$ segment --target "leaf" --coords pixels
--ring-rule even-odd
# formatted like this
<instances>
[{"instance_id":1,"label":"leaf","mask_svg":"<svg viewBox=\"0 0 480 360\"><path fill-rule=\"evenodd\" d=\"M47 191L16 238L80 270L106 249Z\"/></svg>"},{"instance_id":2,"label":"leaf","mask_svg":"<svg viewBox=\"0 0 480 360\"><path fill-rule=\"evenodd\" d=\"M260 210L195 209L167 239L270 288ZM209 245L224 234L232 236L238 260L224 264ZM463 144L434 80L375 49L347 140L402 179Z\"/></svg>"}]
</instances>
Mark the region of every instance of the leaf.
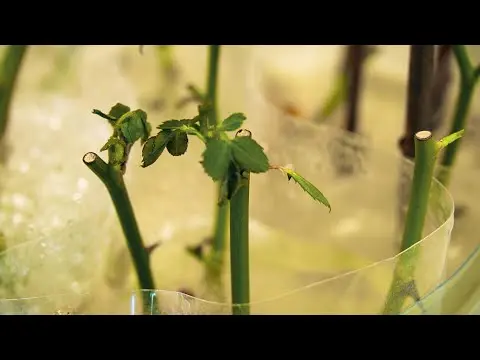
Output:
<instances>
[{"instance_id":1,"label":"leaf","mask_svg":"<svg viewBox=\"0 0 480 360\"><path fill-rule=\"evenodd\" d=\"M144 135L141 140L141 144L143 145L147 140L150 137L152 128L151 124L149 122L145 121L144 124Z\"/></svg>"},{"instance_id":2,"label":"leaf","mask_svg":"<svg viewBox=\"0 0 480 360\"><path fill-rule=\"evenodd\" d=\"M127 143L133 143L138 140L144 137L145 131L144 123L146 120L146 113L142 110L136 110L123 115L119 120L119 127Z\"/></svg>"},{"instance_id":3,"label":"leaf","mask_svg":"<svg viewBox=\"0 0 480 360\"><path fill-rule=\"evenodd\" d=\"M100 150L100 151L104 151L109 149L109 148L115 144L125 145L119 139L112 136L112 137L109 138L107 142Z\"/></svg>"},{"instance_id":4,"label":"leaf","mask_svg":"<svg viewBox=\"0 0 480 360\"><path fill-rule=\"evenodd\" d=\"M144 134L141 139L141 143L142 145L147 141L151 134L152 127L150 123L148 122L146 116L146 112L145 114L145 118L142 118L142 121L144 129Z\"/></svg>"},{"instance_id":5,"label":"leaf","mask_svg":"<svg viewBox=\"0 0 480 360\"><path fill-rule=\"evenodd\" d=\"M116 142L115 142L108 148L109 154L109 165L121 165L126 162L126 148L124 144L120 141Z\"/></svg>"},{"instance_id":6,"label":"leaf","mask_svg":"<svg viewBox=\"0 0 480 360\"><path fill-rule=\"evenodd\" d=\"M173 132L173 134L167 144L167 149L169 153L173 156L180 156L184 154L187 150L188 146L188 137L186 133L187 132L177 130L177 131Z\"/></svg>"},{"instance_id":7,"label":"leaf","mask_svg":"<svg viewBox=\"0 0 480 360\"><path fill-rule=\"evenodd\" d=\"M214 181L217 181L225 179L231 160L231 147L229 142L224 140L218 139L212 139L207 142L205 150L202 155L203 157L202 164L205 171Z\"/></svg>"},{"instance_id":8,"label":"leaf","mask_svg":"<svg viewBox=\"0 0 480 360\"><path fill-rule=\"evenodd\" d=\"M168 120L156 127L159 129L180 129L185 126L190 126L194 122L190 119L184 119L182 120Z\"/></svg>"},{"instance_id":9,"label":"leaf","mask_svg":"<svg viewBox=\"0 0 480 360\"><path fill-rule=\"evenodd\" d=\"M240 166L244 170L255 173L261 173L265 172L269 170L269 161L262 148L256 141L249 137L237 137L231 141L231 145L234 159Z\"/></svg>"},{"instance_id":10,"label":"leaf","mask_svg":"<svg viewBox=\"0 0 480 360\"><path fill-rule=\"evenodd\" d=\"M317 189L314 185L304 178L299 174L293 170L288 168L282 167L277 168L286 174L289 180L292 179L301 186L303 190L309 194L314 200L319 202L329 208L329 212L331 212L331 207L326 197L322 193L321 191Z\"/></svg>"},{"instance_id":11,"label":"leaf","mask_svg":"<svg viewBox=\"0 0 480 360\"><path fill-rule=\"evenodd\" d=\"M117 103L111 108L108 114L110 116L116 119L120 119L123 115L129 112L130 112L130 107L127 106L120 103Z\"/></svg>"},{"instance_id":12,"label":"leaf","mask_svg":"<svg viewBox=\"0 0 480 360\"><path fill-rule=\"evenodd\" d=\"M163 152L168 142L173 134L169 131L162 131L155 136L148 139L145 143L142 149L142 167L147 167L154 163L160 156Z\"/></svg>"},{"instance_id":13,"label":"leaf","mask_svg":"<svg viewBox=\"0 0 480 360\"><path fill-rule=\"evenodd\" d=\"M456 141L462 137L464 133L464 129L446 136L440 140L436 142L436 151L437 153L452 143Z\"/></svg>"},{"instance_id":14,"label":"leaf","mask_svg":"<svg viewBox=\"0 0 480 360\"><path fill-rule=\"evenodd\" d=\"M227 193L227 199L230 201L240 188L241 186L241 181L242 177L239 171L233 163L231 162L228 170Z\"/></svg>"},{"instance_id":15,"label":"leaf","mask_svg":"<svg viewBox=\"0 0 480 360\"><path fill-rule=\"evenodd\" d=\"M219 130L228 131L234 131L240 128L246 119L245 115L242 113L235 113L233 114L232 114L223 121L218 128Z\"/></svg>"}]
</instances>

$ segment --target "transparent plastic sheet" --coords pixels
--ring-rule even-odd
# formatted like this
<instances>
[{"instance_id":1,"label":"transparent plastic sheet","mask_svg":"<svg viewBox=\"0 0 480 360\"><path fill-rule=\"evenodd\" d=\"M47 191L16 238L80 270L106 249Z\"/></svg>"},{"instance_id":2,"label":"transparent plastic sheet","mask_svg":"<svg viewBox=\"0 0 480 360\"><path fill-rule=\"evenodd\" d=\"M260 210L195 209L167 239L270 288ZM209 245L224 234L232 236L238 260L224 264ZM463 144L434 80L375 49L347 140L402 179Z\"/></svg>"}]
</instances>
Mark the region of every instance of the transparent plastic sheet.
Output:
<instances>
[{"instance_id":1,"label":"transparent plastic sheet","mask_svg":"<svg viewBox=\"0 0 480 360\"><path fill-rule=\"evenodd\" d=\"M449 173L450 179L449 189L455 201L455 226L452 233L452 237L447 260L447 276L452 275L470 256L480 244L480 239L477 234L480 232L480 224L478 220L480 216L480 208L476 194L480 193L480 184L478 180L480 176L480 164L478 157L480 150L478 146L478 135L473 133L463 139L455 165L453 173L445 168L438 166L437 171ZM474 123L472 120L472 128Z\"/></svg>"},{"instance_id":2,"label":"transparent plastic sheet","mask_svg":"<svg viewBox=\"0 0 480 360\"><path fill-rule=\"evenodd\" d=\"M480 247L479 245L453 274L430 293L423 298L420 304L415 304L405 310L404 315L457 315L480 314L480 279L478 275L480 271Z\"/></svg>"},{"instance_id":3,"label":"transparent plastic sheet","mask_svg":"<svg viewBox=\"0 0 480 360\"><path fill-rule=\"evenodd\" d=\"M408 310L415 314L424 311L428 314L441 313L468 313L473 311L470 293L475 293L479 277L472 271L476 249L480 244L476 236L478 232L478 208L475 197L471 195L478 193L478 178L480 169L478 161L478 117L473 116L468 132L462 142L461 153L457 160L449 189L455 199L455 226L451 235L452 239L448 249L445 273L448 280L431 294L427 303L423 304L423 310L418 307ZM321 103L307 93L318 95L321 84L317 81L318 75L303 79L294 71L278 71L272 63L284 62L283 69L293 69L299 62L285 63L285 59L277 55L280 60L269 57L257 57L251 72L250 101L251 111L260 122L273 117L277 119L285 117L278 113L285 112L281 101L270 96L268 84L276 85L278 91L295 88L295 91L285 92L290 100L295 100L304 110L313 109L311 105ZM383 71L378 71L377 65L372 64L375 68L375 75L372 71L368 76L369 80L365 87L362 103L364 110L361 125L361 132L370 134L377 150L389 147L393 149L396 145L396 139L401 130L395 128L395 123L402 124L398 121L401 95L405 85L406 74L394 77L390 61ZM400 162L401 178L398 203L402 205L399 209L399 217L404 218L408 198L406 189L409 179L408 170ZM320 58L332 56L332 51L325 49L322 56L320 50L300 50L295 56L301 57L310 51L310 57L317 59L316 68L333 66ZM305 121L311 121L313 112L300 112L301 116L307 114ZM387 59L383 53L386 49L382 46L379 58ZM449 131L449 125L445 124L443 132ZM377 121L378 113L382 114L382 121ZM313 74L312 70L305 70L305 73ZM402 221L397 225L400 231ZM442 299L445 294L445 300L442 307ZM446 291L451 288L456 290ZM399 106L393 106L397 102Z\"/></svg>"},{"instance_id":4,"label":"transparent plastic sheet","mask_svg":"<svg viewBox=\"0 0 480 360\"><path fill-rule=\"evenodd\" d=\"M81 222L69 225L62 229L51 232L35 240L30 240L9 248L5 251L0 253L0 298L36 296L62 292L77 292L89 290L90 285L95 275L96 270L102 259L100 250L103 242L106 242L108 235L108 226L102 226L94 228L86 226Z\"/></svg>"},{"instance_id":5,"label":"transparent plastic sheet","mask_svg":"<svg viewBox=\"0 0 480 360\"><path fill-rule=\"evenodd\" d=\"M43 96L28 102L19 101L13 109L12 119L6 138L7 150L0 166L0 297L44 295L61 291L84 291L94 274L96 266L101 263L101 254L109 236L109 228L114 220L111 202L103 186L82 162L83 153L97 149L107 136L105 123L84 115L85 109L76 100L55 96Z\"/></svg>"},{"instance_id":6,"label":"transparent plastic sheet","mask_svg":"<svg viewBox=\"0 0 480 360\"><path fill-rule=\"evenodd\" d=\"M477 202L477 198L471 194L477 194L480 189L478 179L480 175L480 165L478 161L478 136L475 130L476 123L473 118L471 124L472 131L467 134L463 140L453 173L450 172L450 184L449 188L455 200L455 226L452 233L447 259L446 280L422 301L425 314L477 314L480 301L480 241L477 235L480 229L478 221L480 208ZM416 314L423 313L419 308L414 306L406 311L406 314ZM437 171L449 172L450 171L438 165Z\"/></svg>"}]
</instances>

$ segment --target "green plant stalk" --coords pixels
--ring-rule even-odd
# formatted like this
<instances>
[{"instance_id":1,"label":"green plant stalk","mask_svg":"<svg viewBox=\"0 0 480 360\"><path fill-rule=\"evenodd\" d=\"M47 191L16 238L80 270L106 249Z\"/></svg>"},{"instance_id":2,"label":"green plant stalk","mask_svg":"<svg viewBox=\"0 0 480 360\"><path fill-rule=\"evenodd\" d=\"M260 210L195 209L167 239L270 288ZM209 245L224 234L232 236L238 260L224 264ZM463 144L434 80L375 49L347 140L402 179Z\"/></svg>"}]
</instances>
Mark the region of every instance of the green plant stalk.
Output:
<instances>
[{"instance_id":1,"label":"green plant stalk","mask_svg":"<svg viewBox=\"0 0 480 360\"><path fill-rule=\"evenodd\" d=\"M401 252L405 251L417 243L422 239L422 234L426 216L435 164L436 152L436 144L430 131L421 131L415 134L415 161L411 192L401 247ZM414 266L411 264L417 252L413 249L400 256L396 265L393 280L387 298L383 314L398 314L401 310L407 295L404 288L409 282L413 281Z\"/></svg>"},{"instance_id":2,"label":"green plant stalk","mask_svg":"<svg viewBox=\"0 0 480 360\"><path fill-rule=\"evenodd\" d=\"M220 45L209 45L209 54L207 82L207 87L206 100L211 104L211 110L207 121L209 126L213 126L217 124L217 91L219 62L220 52Z\"/></svg>"},{"instance_id":3,"label":"green plant stalk","mask_svg":"<svg viewBox=\"0 0 480 360\"><path fill-rule=\"evenodd\" d=\"M352 55L351 46L360 46L358 45L349 45L346 50L345 59L334 80L333 86L331 91L317 113L314 117L313 121L319 123L324 122L342 105L347 101L349 84L352 71ZM370 60L377 51L373 48L366 45L359 45L363 48L362 54L362 58L357 60L359 60L363 69L366 65L366 62Z\"/></svg>"},{"instance_id":4,"label":"green plant stalk","mask_svg":"<svg viewBox=\"0 0 480 360\"><path fill-rule=\"evenodd\" d=\"M10 106L17 78L28 47L27 45L10 45L6 50L1 68L0 79L0 141L2 140L7 129Z\"/></svg>"},{"instance_id":5,"label":"green plant stalk","mask_svg":"<svg viewBox=\"0 0 480 360\"><path fill-rule=\"evenodd\" d=\"M133 262L137 276L139 285L142 290L155 290L154 280L151 272L149 255L144 245L136 219L134 212L121 172L114 167L106 163L96 154L90 152L84 156L83 161L88 168L103 182L109 193L116 210ZM143 292L145 311L149 312L151 307L148 305L151 299L148 292Z\"/></svg>"},{"instance_id":6,"label":"green plant stalk","mask_svg":"<svg viewBox=\"0 0 480 360\"><path fill-rule=\"evenodd\" d=\"M174 64L172 52L171 45L160 45L158 46L157 47L157 53L162 67L165 71L167 73L173 69L173 62Z\"/></svg>"},{"instance_id":7,"label":"green plant stalk","mask_svg":"<svg viewBox=\"0 0 480 360\"><path fill-rule=\"evenodd\" d=\"M207 121L206 127L217 125L217 89L218 79L219 61L221 49L221 45L209 45L209 52L208 68L207 81L207 86L206 101L211 105L211 109ZM216 213L214 227L214 235L212 249L213 256L221 263L224 252L228 214L228 204L220 206L215 205L216 209ZM216 200L221 193L221 185L218 185Z\"/></svg>"},{"instance_id":8,"label":"green plant stalk","mask_svg":"<svg viewBox=\"0 0 480 360\"><path fill-rule=\"evenodd\" d=\"M460 72L460 90L456 102L452 124L450 133L452 133L465 129L467 117L469 112L471 102L475 87L480 74L480 68L474 68L471 63L466 49L464 45L453 45L453 50ZM450 168L454 166L457 154L460 144L460 140L447 147L441 160L441 164L443 167L439 168L437 175L438 180L445 186L448 187L451 173Z\"/></svg>"},{"instance_id":9,"label":"green plant stalk","mask_svg":"<svg viewBox=\"0 0 480 360\"><path fill-rule=\"evenodd\" d=\"M242 175L240 187L230 200L230 250L231 274L232 315L250 315L250 310L249 259L249 190L250 174Z\"/></svg>"}]
</instances>

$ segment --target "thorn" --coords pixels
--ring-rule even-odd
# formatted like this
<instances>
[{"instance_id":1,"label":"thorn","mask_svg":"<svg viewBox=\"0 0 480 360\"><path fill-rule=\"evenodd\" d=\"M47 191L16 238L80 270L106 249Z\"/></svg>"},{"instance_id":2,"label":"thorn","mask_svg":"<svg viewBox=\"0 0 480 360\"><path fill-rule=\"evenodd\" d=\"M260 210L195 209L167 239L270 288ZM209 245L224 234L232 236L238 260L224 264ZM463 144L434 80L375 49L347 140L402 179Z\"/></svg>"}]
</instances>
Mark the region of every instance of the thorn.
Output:
<instances>
[{"instance_id":1,"label":"thorn","mask_svg":"<svg viewBox=\"0 0 480 360\"><path fill-rule=\"evenodd\" d=\"M190 246L185 249L192 255L199 260L202 261L204 256L203 245L204 244L198 244L200 245Z\"/></svg>"},{"instance_id":2,"label":"thorn","mask_svg":"<svg viewBox=\"0 0 480 360\"><path fill-rule=\"evenodd\" d=\"M145 249L148 255L151 255L153 251L161 245L161 242L159 241L157 242L156 242L150 245L145 247Z\"/></svg>"},{"instance_id":3,"label":"thorn","mask_svg":"<svg viewBox=\"0 0 480 360\"><path fill-rule=\"evenodd\" d=\"M200 244L192 246L188 246L186 249L189 253L199 260L204 262L205 256L205 251L207 246L211 246L213 243L214 238L211 236L208 237L204 238Z\"/></svg>"}]
</instances>

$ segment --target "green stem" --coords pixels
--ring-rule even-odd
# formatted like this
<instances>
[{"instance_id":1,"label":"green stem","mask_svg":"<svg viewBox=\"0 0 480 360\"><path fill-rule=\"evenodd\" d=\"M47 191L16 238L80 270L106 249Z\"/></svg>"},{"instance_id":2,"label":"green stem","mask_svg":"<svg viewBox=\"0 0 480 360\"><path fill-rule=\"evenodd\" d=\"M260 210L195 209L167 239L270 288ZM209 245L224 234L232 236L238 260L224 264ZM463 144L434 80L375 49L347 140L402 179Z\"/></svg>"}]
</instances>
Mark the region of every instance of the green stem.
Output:
<instances>
[{"instance_id":1,"label":"green stem","mask_svg":"<svg viewBox=\"0 0 480 360\"><path fill-rule=\"evenodd\" d=\"M469 59L467 51L464 45L453 45L453 50L460 72L460 90L456 102L452 124L450 133L454 133L466 128L466 122L470 107L471 101L480 72L480 68L473 68L473 67ZM446 148L446 149L441 161L442 168L440 168L437 174L438 179L444 186L448 186L451 173L450 168L454 165L460 144L460 139L447 148Z\"/></svg>"},{"instance_id":2,"label":"green stem","mask_svg":"<svg viewBox=\"0 0 480 360\"><path fill-rule=\"evenodd\" d=\"M207 119L207 123L202 128L217 125L217 90L218 78L219 62L221 47L220 45L209 45L209 52L206 100L211 106L211 110ZM225 244L226 231L228 214L228 205L226 204L219 207L216 205L217 210L214 227L214 239L212 249L212 253L215 258L221 262L224 250ZM217 191L220 192L221 188L219 184ZM215 199L219 199L218 195Z\"/></svg>"},{"instance_id":3,"label":"green stem","mask_svg":"<svg viewBox=\"0 0 480 360\"><path fill-rule=\"evenodd\" d=\"M164 71L167 76L171 76L173 74L174 68L174 63L171 45L158 45L157 50L158 56L162 67Z\"/></svg>"},{"instance_id":4,"label":"green stem","mask_svg":"<svg viewBox=\"0 0 480 360\"><path fill-rule=\"evenodd\" d=\"M13 95L15 85L28 45L10 45L6 50L0 70L0 140L2 139L7 129L10 105Z\"/></svg>"},{"instance_id":5,"label":"green stem","mask_svg":"<svg viewBox=\"0 0 480 360\"><path fill-rule=\"evenodd\" d=\"M209 45L209 59L207 83L207 89L206 100L210 103L211 107L211 111L207 120L208 121L207 125L211 126L217 124L217 89L218 69L220 53L220 45Z\"/></svg>"},{"instance_id":6,"label":"green stem","mask_svg":"<svg viewBox=\"0 0 480 360\"><path fill-rule=\"evenodd\" d=\"M221 206L216 206L216 214L214 230L214 235L213 244L214 254L217 254L221 263L222 258L220 258L224 251L225 247L225 240L227 227L228 211L228 204L225 204ZM221 189L219 186L218 190L221 191Z\"/></svg>"},{"instance_id":7,"label":"green stem","mask_svg":"<svg viewBox=\"0 0 480 360\"><path fill-rule=\"evenodd\" d=\"M121 172L103 161L97 154L90 152L83 157L83 161L88 168L104 183L110 195L118 216L133 262L137 276L139 285L142 290L155 290L155 286L150 267L150 262L149 255L145 248L135 216L134 212ZM147 292L143 292L145 309L150 311L150 306L151 298Z\"/></svg>"},{"instance_id":8,"label":"green stem","mask_svg":"<svg viewBox=\"0 0 480 360\"><path fill-rule=\"evenodd\" d=\"M245 177L242 173L241 185L230 201L230 249L231 273L232 314L236 315L249 315L250 311L249 302L250 304L249 267L249 181L249 173Z\"/></svg>"},{"instance_id":9,"label":"green stem","mask_svg":"<svg viewBox=\"0 0 480 360\"><path fill-rule=\"evenodd\" d=\"M436 151L436 144L430 131L420 131L415 134L415 164L410 197L401 247L401 252L410 248L421 240L429 201L430 192L435 165ZM402 254L401 254L395 267L394 278L391 285L384 310L384 314L398 314L401 310L406 297L411 294L407 293L406 289L409 284L414 284L413 280L414 268L412 262L415 261L416 249L412 249Z\"/></svg>"}]
</instances>

